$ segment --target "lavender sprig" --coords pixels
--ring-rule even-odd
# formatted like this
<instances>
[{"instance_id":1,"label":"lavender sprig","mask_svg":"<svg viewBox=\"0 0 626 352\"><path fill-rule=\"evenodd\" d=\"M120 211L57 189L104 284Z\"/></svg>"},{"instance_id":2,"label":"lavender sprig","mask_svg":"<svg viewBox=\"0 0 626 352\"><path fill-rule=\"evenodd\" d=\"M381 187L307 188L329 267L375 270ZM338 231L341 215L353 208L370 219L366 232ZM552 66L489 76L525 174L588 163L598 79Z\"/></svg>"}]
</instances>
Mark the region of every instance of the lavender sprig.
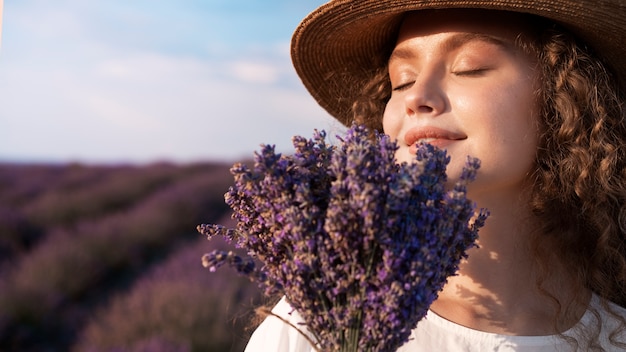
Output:
<instances>
[{"instance_id":1,"label":"lavender sprig","mask_svg":"<svg viewBox=\"0 0 626 352\"><path fill-rule=\"evenodd\" d=\"M446 169L449 159L445 152L428 145L419 146L415 163L397 163L394 156L397 146L388 136L368 131L364 126L352 125L338 147L327 146L324 132L316 132L311 140L294 136L295 154L288 156L277 154L272 146L264 146L256 155L253 169L237 163L232 169L236 184L224 195L237 223L235 230L215 225L201 225L198 230L208 236L224 235L251 256L246 260L231 253L214 252L203 257L207 266L214 269L226 263L257 281L267 294L284 294L293 308L299 312L319 348L325 351L394 351L408 340L411 331L423 317L450 275L454 275L467 249L474 245L479 230L488 215L484 210L475 214L473 203L467 199L467 184L474 179L479 163L477 159L469 158L461 177L451 190L446 190ZM252 258L262 265L257 266Z\"/></svg>"}]
</instances>

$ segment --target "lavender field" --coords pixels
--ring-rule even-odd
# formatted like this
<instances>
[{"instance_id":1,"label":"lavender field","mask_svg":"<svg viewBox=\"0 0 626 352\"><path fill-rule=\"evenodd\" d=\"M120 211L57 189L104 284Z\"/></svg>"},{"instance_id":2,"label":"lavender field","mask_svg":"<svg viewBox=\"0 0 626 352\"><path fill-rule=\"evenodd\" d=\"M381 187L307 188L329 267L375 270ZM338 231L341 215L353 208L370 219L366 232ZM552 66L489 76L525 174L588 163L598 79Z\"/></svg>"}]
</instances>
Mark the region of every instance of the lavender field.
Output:
<instances>
[{"instance_id":1,"label":"lavender field","mask_svg":"<svg viewBox=\"0 0 626 352\"><path fill-rule=\"evenodd\" d=\"M228 245L218 239L208 241L196 231L196 225L203 223L230 224L230 213L222 197L233 181L229 172L230 164L203 163L179 165L161 163L143 166L113 166L0 164L0 351L241 351L249 336L254 308L262 303L255 284L227 269L211 273L201 265L202 254Z\"/></svg>"}]
</instances>

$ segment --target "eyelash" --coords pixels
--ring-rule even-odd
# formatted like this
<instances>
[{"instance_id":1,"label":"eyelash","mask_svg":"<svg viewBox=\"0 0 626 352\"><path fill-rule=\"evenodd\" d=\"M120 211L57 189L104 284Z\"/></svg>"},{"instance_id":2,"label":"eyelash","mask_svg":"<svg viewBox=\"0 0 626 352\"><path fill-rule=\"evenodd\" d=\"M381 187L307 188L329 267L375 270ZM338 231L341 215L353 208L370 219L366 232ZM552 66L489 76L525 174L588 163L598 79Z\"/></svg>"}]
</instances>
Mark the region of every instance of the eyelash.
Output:
<instances>
[{"instance_id":1,"label":"eyelash","mask_svg":"<svg viewBox=\"0 0 626 352\"><path fill-rule=\"evenodd\" d=\"M483 74L490 69L486 68L480 68L478 69L473 69L471 70L459 71L454 72L452 73L458 76L479 76Z\"/></svg>"},{"instance_id":2,"label":"eyelash","mask_svg":"<svg viewBox=\"0 0 626 352\"><path fill-rule=\"evenodd\" d=\"M459 71L455 71L451 73L455 75L463 77L477 77L482 75L488 71L489 71L489 68L480 68L478 69L467 70ZM407 89L415 83L415 81L411 81L399 85L395 87L392 87L392 91L402 91Z\"/></svg>"},{"instance_id":3,"label":"eyelash","mask_svg":"<svg viewBox=\"0 0 626 352\"><path fill-rule=\"evenodd\" d=\"M405 83L404 83L392 88L392 91L402 91L407 89L414 84L414 81L409 82Z\"/></svg>"}]
</instances>

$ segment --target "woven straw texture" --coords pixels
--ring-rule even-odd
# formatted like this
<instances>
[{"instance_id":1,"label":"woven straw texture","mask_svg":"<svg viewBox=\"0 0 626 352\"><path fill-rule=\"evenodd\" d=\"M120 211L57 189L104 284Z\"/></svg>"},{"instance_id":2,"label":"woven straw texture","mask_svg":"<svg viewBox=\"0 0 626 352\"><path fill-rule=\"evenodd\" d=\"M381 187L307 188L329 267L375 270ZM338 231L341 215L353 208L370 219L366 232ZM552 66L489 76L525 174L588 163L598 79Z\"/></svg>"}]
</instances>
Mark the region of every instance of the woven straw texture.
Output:
<instances>
[{"instance_id":1,"label":"woven straw texture","mask_svg":"<svg viewBox=\"0 0 626 352\"><path fill-rule=\"evenodd\" d=\"M551 19L567 28L595 50L617 75L622 87L626 87L626 0L487 0L461 1L437 0L393 0L389 1L373 0L336 0L321 6L306 17L297 28L292 38L291 51L293 64L303 83L320 105L341 122L347 124L351 117L350 108L360 87L353 85L367 79L373 70L382 67L391 49L390 45L397 33L403 12L415 10L453 8L472 8L502 10L534 14Z\"/></svg>"}]
</instances>

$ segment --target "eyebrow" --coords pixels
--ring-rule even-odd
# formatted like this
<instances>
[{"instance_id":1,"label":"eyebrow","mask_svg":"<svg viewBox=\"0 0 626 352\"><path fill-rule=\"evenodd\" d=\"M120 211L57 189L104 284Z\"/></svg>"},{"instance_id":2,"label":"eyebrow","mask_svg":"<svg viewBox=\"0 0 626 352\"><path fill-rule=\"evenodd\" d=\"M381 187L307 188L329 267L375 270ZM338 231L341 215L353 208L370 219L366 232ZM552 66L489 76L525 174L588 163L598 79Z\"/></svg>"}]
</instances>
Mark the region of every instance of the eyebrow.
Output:
<instances>
[{"instance_id":1,"label":"eyebrow","mask_svg":"<svg viewBox=\"0 0 626 352\"><path fill-rule=\"evenodd\" d=\"M476 33L458 33L446 39L442 45L442 50L447 52L455 50L472 41L481 41L495 45L509 52L513 51L512 44L496 37L484 34ZM414 51L404 47L400 47L393 50L392 54L390 55L389 62L396 60L406 60L415 59L418 54Z\"/></svg>"}]
</instances>

